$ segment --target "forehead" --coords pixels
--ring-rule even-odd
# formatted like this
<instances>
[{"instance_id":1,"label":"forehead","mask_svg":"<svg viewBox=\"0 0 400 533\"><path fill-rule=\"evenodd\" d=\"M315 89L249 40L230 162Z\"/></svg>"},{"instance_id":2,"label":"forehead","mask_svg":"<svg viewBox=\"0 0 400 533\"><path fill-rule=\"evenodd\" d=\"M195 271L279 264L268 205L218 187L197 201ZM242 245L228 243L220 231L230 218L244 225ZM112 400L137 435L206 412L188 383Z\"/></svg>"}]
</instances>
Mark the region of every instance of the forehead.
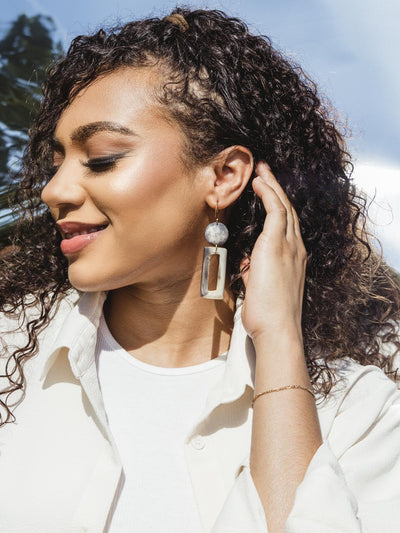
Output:
<instances>
[{"instance_id":1,"label":"forehead","mask_svg":"<svg viewBox=\"0 0 400 533\"><path fill-rule=\"evenodd\" d=\"M156 91L159 86L159 74L152 69L144 67L136 68L131 67L120 69L100 76L76 95L72 102L62 113L56 127L55 136L60 137L84 124L95 122L112 122L126 124L133 122L140 123L145 127L155 122L162 120L163 114L160 106L156 101L154 97Z\"/></svg>"}]
</instances>

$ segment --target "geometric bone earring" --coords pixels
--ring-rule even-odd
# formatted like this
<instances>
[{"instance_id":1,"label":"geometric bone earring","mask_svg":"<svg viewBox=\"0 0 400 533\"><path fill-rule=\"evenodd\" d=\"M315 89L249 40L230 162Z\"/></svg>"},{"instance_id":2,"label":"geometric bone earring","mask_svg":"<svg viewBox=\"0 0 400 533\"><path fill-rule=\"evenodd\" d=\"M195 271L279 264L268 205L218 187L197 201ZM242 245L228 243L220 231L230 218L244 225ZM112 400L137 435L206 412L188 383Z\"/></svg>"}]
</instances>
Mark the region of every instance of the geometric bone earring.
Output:
<instances>
[{"instance_id":1,"label":"geometric bone earring","mask_svg":"<svg viewBox=\"0 0 400 533\"><path fill-rule=\"evenodd\" d=\"M216 220L214 223L210 223L206 228L205 235L206 240L216 248L207 246L204 248L200 292L201 297L209 299L223 299L225 284L227 257L227 249L222 247L218 248L228 240L229 234L227 227L218 219L218 200L215 209L215 216ZM212 255L215 254L219 255L219 260L217 280L217 286L215 290L208 290L209 279L210 261Z\"/></svg>"}]
</instances>

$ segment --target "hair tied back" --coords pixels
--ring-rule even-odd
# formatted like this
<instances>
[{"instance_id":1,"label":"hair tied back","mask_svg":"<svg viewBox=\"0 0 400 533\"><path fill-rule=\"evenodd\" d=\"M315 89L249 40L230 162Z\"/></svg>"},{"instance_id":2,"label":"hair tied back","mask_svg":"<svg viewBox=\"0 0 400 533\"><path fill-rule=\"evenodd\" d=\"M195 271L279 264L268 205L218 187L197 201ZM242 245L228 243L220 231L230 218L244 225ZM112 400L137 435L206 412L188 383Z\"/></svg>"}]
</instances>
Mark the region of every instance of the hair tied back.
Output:
<instances>
[{"instance_id":1,"label":"hair tied back","mask_svg":"<svg viewBox=\"0 0 400 533\"><path fill-rule=\"evenodd\" d=\"M177 26L178 26L181 31L184 32L189 29L189 25L187 21L184 17L183 15L176 13L172 14L172 15L164 17L163 20L168 21Z\"/></svg>"}]
</instances>

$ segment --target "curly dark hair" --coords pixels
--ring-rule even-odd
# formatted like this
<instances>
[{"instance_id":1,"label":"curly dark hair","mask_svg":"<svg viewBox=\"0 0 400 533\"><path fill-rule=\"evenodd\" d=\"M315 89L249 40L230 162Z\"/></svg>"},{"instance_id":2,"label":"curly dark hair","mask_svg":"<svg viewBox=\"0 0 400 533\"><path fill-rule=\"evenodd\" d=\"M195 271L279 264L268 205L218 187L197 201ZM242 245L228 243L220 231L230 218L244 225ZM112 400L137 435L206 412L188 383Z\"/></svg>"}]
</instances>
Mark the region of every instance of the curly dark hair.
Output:
<instances>
[{"instance_id":1,"label":"curly dark hair","mask_svg":"<svg viewBox=\"0 0 400 533\"><path fill-rule=\"evenodd\" d=\"M348 356L362 364L376 364L396 381L394 359L399 350L400 289L393 272L373 245L367 229L367 198L357 191L351 179L353 167L339 125L332 117L332 109L319 95L316 86L299 66L289 61L272 46L269 38L251 34L245 23L218 10L194 10L176 7L169 18L153 18L131 22L121 27L74 38L65 58L53 66L43 87L44 97L40 111L30 131L30 141L24 155L17 196L19 222L14 242L14 251L2 260L0 309L8 315L25 314L31 305L40 310L25 322L29 341L9 356L7 367L13 363L13 369L5 372L11 386L1 392L7 397L0 405L8 412L3 424L14 418L6 402L11 393L24 388L23 362L38 351L38 333L48 324L56 304L71 288L68 280L66 259L60 252L60 238L52 218L39 199L41 190L50 177L53 157L51 140L60 115L81 89L100 76L124 67L155 67L161 71L164 80L154 95L169 117L183 129L187 140L184 156L190 165L202 164L230 145L243 145L251 151L255 161L266 160L297 211L308 256L302 318L305 355L313 386L326 397L337 379L331 362ZM249 183L239 199L231 206L228 223L230 236L226 245L228 249L230 284L233 295L243 297L245 292L240 270L241 259L249 256L265 220L265 209Z\"/></svg>"}]
</instances>

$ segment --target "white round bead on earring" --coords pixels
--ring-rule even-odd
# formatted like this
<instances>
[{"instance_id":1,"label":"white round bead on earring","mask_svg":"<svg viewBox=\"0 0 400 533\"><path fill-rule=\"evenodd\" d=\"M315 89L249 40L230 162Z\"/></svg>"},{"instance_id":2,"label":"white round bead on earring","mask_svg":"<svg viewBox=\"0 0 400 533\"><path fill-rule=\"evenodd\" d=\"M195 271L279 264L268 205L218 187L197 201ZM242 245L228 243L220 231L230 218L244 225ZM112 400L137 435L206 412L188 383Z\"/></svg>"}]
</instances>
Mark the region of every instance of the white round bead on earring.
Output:
<instances>
[{"instance_id":1,"label":"white round bead on earring","mask_svg":"<svg viewBox=\"0 0 400 533\"><path fill-rule=\"evenodd\" d=\"M219 222L214 222L209 224L206 228L205 233L205 237L208 242L213 245L222 246L228 240L229 234L227 227L223 223L218 221Z\"/></svg>"}]
</instances>

